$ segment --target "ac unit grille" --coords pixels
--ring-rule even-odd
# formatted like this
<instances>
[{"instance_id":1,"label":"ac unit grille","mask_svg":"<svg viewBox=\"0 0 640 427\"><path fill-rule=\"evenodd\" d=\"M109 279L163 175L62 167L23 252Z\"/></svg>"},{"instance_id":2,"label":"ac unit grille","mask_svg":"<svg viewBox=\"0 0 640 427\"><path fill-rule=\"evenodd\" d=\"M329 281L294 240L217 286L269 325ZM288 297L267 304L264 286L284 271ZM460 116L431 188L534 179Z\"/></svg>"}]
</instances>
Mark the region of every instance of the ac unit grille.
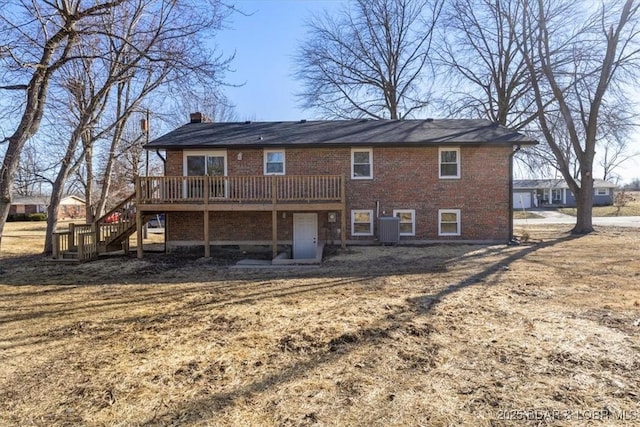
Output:
<instances>
[{"instance_id":1,"label":"ac unit grille","mask_svg":"<svg viewBox=\"0 0 640 427\"><path fill-rule=\"evenodd\" d=\"M398 243L400 239L400 219L397 217L380 217L378 220L378 241L382 243Z\"/></svg>"}]
</instances>

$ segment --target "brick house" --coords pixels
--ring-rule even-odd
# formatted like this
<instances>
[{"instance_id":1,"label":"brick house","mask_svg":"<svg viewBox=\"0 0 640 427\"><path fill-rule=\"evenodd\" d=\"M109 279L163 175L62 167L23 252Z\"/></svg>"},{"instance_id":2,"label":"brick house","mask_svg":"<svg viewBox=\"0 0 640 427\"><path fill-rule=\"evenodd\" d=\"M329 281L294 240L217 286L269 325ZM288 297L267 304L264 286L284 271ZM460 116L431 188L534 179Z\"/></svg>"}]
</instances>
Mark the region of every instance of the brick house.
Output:
<instances>
[{"instance_id":1,"label":"brick house","mask_svg":"<svg viewBox=\"0 0 640 427\"><path fill-rule=\"evenodd\" d=\"M50 196L13 196L9 213L9 218L14 217L22 217L37 213L41 213L46 214L50 201ZM73 219L79 219L84 218L86 213L85 200L75 195L67 195L61 199L58 211L58 220Z\"/></svg>"},{"instance_id":2,"label":"brick house","mask_svg":"<svg viewBox=\"0 0 640 427\"><path fill-rule=\"evenodd\" d=\"M167 251L183 246L203 246L208 257L210 245L271 244L275 256L279 245L293 245L293 258L311 258L318 243L365 244L377 242L380 235L380 218L396 217L400 243L463 242L507 242L511 236L511 159L517 146L536 144L533 140L517 132L484 120L431 120L379 121L365 120L276 122L209 123L198 113L193 113L190 122L147 144L146 149L155 151L164 150L165 177L139 177L136 189L139 220L146 214L165 213L165 235ZM143 233L138 220L138 234Z\"/></svg>"}]
</instances>

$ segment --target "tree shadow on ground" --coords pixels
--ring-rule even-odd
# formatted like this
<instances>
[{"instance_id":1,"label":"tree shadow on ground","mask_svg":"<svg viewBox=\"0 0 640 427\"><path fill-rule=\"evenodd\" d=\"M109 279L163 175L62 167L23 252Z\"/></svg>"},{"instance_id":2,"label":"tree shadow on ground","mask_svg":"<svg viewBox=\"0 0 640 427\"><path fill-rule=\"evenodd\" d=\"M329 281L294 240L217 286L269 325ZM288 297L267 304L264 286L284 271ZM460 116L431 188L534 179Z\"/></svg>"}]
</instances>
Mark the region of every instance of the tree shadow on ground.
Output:
<instances>
[{"instance_id":1,"label":"tree shadow on ground","mask_svg":"<svg viewBox=\"0 0 640 427\"><path fill-rule=\"evenodd\" d=\"M502 273L507 270L511 264L537 251L571 240L579 238L580 236L569 235L564 237L538 244L519 248L505 258L489 264L479 272L445 287L437 292L406 299L407 305L400 307L364 328L335 337L329 341L321 352L311 355L304 360L300 360L285 367L275 374L268 375L247 385L237 387L233 390L213 394L207 397L179 403L175 406L155 415L141 425L148 426L165 425L180 421L184 423L210 421L213 414L234 405L235 400L249 397L294 380L303 378L311 372L323 366L331 364L344 358L361 346L370 345L384 345L396 330L410 330L412 321L433 311L434 307L447 296L479 284L492 286L498 284Z\"/></svg>"}]
</instances>

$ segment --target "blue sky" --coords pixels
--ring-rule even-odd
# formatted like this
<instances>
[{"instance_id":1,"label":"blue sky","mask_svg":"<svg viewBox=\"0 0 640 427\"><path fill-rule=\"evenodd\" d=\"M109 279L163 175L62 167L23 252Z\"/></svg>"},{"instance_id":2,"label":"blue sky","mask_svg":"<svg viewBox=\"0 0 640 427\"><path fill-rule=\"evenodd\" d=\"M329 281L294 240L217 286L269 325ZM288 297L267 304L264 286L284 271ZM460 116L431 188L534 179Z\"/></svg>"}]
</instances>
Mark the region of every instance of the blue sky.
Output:
<instances>
[{"instance_id":1,"label":"blue sky","mask_svg":"<svg viewBox=\"0 0 640 427\"><path fill-rule=\"evenodd\" d=\"M305 112L296 105L294 94L299 88L293 77L294 66L292 58L299 44L305 37L304 22L314 13L319 13L326 9L334 10L344 4L344 0L236 0L233 4L251 16L235 14L217 39L218 48L227 55L235 51L236 56L231 67L236 71L228 74L226 80L232 84L245 84L241 87L229 87L224 90L230 100L236 107L238 118L242 120L269 121L312 119L309 112Z\"/></svg>"},{"instance_id":2,"label":"blue sky","mask_svg":"<svg viewBox=\"0 0 640 427\"><path fill-rule=\"evenodd\" d=\"M338 10L347 0L236 0L234 4L249 15L234 14L224 30L220 32L216 42L219 49L226 54L236 53L232 66L234 72L227 75L227 81L231 84L244 84L240 87L228 87L224 91L235 106L239 120L268 121L282 121L306 119L314 119L310 111L303 111L296 103L294 95L300 88L293 76L294 66L292 58L298 46L305 36L304 22L314 13L320 13L324 10ZM640 160L636 158L628 161L616 172L622 174L624 182L640 175ZM599 165L595 163L596 176L600 176Z\"/></svg>"}]
</instances>

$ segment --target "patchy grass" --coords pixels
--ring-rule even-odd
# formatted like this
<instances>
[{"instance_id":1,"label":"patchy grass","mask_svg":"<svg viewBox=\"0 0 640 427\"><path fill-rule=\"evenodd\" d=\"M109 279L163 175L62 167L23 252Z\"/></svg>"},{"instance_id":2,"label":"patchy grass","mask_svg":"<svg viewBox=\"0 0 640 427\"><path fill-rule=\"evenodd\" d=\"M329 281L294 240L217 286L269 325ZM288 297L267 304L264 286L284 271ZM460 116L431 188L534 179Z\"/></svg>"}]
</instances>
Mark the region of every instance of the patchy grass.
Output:
<instances>
[{"instance_id":1,"label":"patchy grass","mask_svg":"<svg viewBox=\"0 0 640 427\"><path fill-rule=\"evenodd\" d=\"M513 219L531 219L544 218L543 216L538 214L534 212L523 210L514 210L513 213Z\"/></svg>"},{"instance_id":2,"label":"patchy grass","mask_svg":"<svg viewBox=\"0 0 640 427\"><path fill-rule=\"evenodd\" d=\"M32 222L28 221L10 222L6 223L2 239L2 246L0 256L9 257L24 255L37 255L43 253L46 228L46 221ZM160 247L164 242L164 234L151 229L144 241L145 245L151 245ZM57 230L67 230L70 224L74 222L78 223L78 220L63 220L58 222ZM130 239L130 244L131 248L135 248L136 242L136 238L135 233Z\"/></svg>"},{"instance_id":3,"label":"patchy grass","mask_svg":"<svg viewBox=\"0 0 640 427\"><path fill-rule=\"evenodd\" d=\"M129 425L133 426L276 425L427 425L431 426L576 425L596 411L627 412L627 423L638 422L640 351L640 230L607 228L580 238L567 235L568 228L527 226L530 242L521 246L438 245L422 247L356 247L327 259L321 267L254 270L232 270L214 261L154 254L142 260L121 256L80 265L46 264L33 255L3 256L0 271L0 425ZM615 425L612 414L603 424Z\"/></svg>"}]
</instances>

